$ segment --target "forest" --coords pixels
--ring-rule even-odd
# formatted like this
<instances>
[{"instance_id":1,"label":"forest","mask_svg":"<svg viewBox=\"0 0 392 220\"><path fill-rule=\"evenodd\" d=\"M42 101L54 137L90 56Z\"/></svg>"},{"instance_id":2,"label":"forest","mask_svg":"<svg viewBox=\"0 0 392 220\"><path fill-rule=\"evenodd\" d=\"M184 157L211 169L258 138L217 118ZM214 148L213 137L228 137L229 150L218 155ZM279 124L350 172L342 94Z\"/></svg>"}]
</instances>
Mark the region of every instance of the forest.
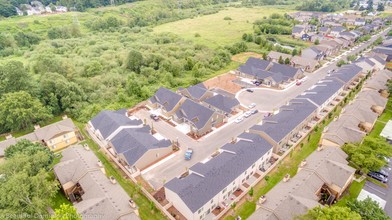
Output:
<instances>
[{"instance_id":1,"label":"forest","mask_svg":"<svg viewBox=\"0 0 392 220\"><path fill-rule=\"evenodd\" d=\"M15 28L10 31L0 33L0 54L3 58L0 64L0 133L29 129L36 123L41 123L61 114L67 114L84 123L102 109L117 109L131 106L149 97L161 86L172 88L184 87L197 83L210 77L229 63L232 55L247 50L246 45L242 42L224 47L213 49L186 41L170 33L155 34L150 27L158 22L160 22L195 16L203 12L219 10L214 6L205 6L202 10L196 6L187 10L169 9L170 3L165 10L153 10L143 14L144 9L159 2L141 2L131 8L123 8L118 11L89 12L91 17L71 21L68 25L55 26L39 31L32 29ZM40 19L30 21L35 25L39 25ZM166 13L159 15L158 11ZM150 16L152 14L161 18Z\"/></svg>"}]
</instances>

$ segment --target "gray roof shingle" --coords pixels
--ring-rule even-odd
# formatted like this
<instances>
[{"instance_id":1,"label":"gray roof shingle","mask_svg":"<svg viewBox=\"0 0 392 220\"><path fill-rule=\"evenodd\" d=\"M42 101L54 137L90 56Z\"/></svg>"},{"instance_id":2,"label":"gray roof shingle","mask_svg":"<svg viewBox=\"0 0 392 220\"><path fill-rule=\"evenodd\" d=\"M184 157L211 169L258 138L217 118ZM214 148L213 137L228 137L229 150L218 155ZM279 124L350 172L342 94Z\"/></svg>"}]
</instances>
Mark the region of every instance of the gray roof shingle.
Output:
<instances>
[{"instance_id":1,"label":"gray roof shingle","mask_svg":"<svg viewBox=\"0 0 392 220\"><path fill-rule=\"evenodd\" d=\"M214 111L195 102L190 100L191 99L186 99L186 100L175 113L178 118L181 119L185 118L186 119L193 123L197 129L200 129L204 127L209 120L213 115Z\"/></svg>"},{"instance_id":2,"label":"gray roof shingle","mask_svg":"<svg viewBox=\"0 0 392 220\"><path fill-rule=\"evenodd\" d=\"M160 87L154 95L149 99L151 102L152 103L158 103L168 112L172 111L177 104L178 104L182 97L182 96L170 90L163 87Z\"/></svg>"},{"instance_id":3,"label":"gray roof shingle","mask_svg":"<svg viewBox=\"0 0 392 220\"><path fill-rule=\"evenodd\" d=\"M165 187L176 193L184 202L192 212L196 212L201 207L232 182L242 173L269 151L273 146L256 134L248 134L246 137L251 140L241 140L234 144L230 143L223 146L222 149L235 153L231 153L224 151L220 154L204 164L198 163L191 167L190 171L198 173L205 177L192 173L186 177L181 179L177 178L173 179L166 184Z\"/></svg>"},{"instance_id":4,"label":"gray roof shingle","mask_svg":"<svg viewBox=\"0 0 392 220\"><path fill-rule=\"evenodd\" d=\"M255 72L262 70L266 70L269 66L271 63L271 62L264 60L256 58L250 57L245 64L244 64L239 67L239 71L243 73L245 73L249 75L255 75Z\"/></svg>"},{"instance_id":5,"label":"gray roof shingle","mask_svg":"<svg viewBox=\"0 0 392 220\"><path fill-rule=\"evenodd\" d=\"M300 69L292 67L292 66L280 64L278 63L273 63L273 65L270 69L269 71L275 74L277 73L281 74L285 77L290 78L294 78L296 73L299 71L300 71Z\"/></svg>"},{"instance_id":6,"label":"gray roof shingle","mask_svg":"<svg viewBox=\"0 0 392 220\"><path fill-rule=\"evenodd\" d=\"M151 134L151 130L150 126L145 126L140 128L126 128L122 130L116 135L114 137L111 141L112 144L118 154L123 154L129 165L133 165L136 162L149 150L159 148L165 148L171 146L171 142L166 139L162 140L158 140Z\"/></svg>"},{"instance_id":7,"label":"gray roof shingle","mask_svg":"<svg viewBox=\"0 0 392 220\"><path fill-rule=\"evenodd\" d=\"M318 82L315 86L310 89L307 90L302 94L296 97L298 98L308 98L319 106L323 104L334 94L345 85L340 81L334 78L329 78L331 79L326 79Z\"/></svg>"},{"instance_id":8,"label":"gray roof shingle","mask_svg":"<svg viewBox=\"0 0 392 220\"><path fill-rule=\"evenodd\" d=\"M336 72L329 74L331 75L325 78L328 79L329 77L333 77L337 78L346 83L350 81L355 77L359 75L362 71L362 68L354 64L347 64L349 65L344 65L339 68Z\"/></svg>"},{"instance_id":9,"label":"gray roof shingle","mask_svg":"<svg viewBox=\"0 0 392 220\"><path fill-rule=\"evenodd\" d=\"M121 126L132 126L141 125L143 121L139 120L132 120L126 116L123 112L124 111L117 111L106 110L102 111L92 119L91 118L91 123L94 127L95 129L99 130L101 134L105 139L109 137L113 132Z\"/></svg>"},{"instance_id":10,"label":"gray roof shingle","mask_svg":"<svg viewBox=\"0 0 392 220\"><path fill-rule=\"evenodd\" d=\"M234 99L232 98L227 97L220 94L219 94L205 100L204 102L208 104L225 112L226 113L231 114L233 108L241 104L239 102L235 97Z\"/></svg>"}]
</instances>

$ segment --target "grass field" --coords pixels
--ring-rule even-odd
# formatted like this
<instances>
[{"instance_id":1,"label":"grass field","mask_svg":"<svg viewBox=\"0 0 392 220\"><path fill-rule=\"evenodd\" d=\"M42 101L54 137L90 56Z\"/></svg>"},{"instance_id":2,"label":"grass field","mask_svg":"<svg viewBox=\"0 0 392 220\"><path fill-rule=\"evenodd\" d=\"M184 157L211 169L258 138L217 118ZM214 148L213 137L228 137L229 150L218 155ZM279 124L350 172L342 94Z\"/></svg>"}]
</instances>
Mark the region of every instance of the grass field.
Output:
<instances>
[{"instance_id":1,"label":"grass field","mask_svg":"<svg viewBox=\"0 0 392 220\"><path fill-rule=\"evenodd\" d=\"M227 8L218 13L194 18L192 19L186 19L161 25L154 28L154 32L172 32L186 39L214 48L221 46L229 45L240 40L243 33L253 33L253 22L258 19L262 19L264 16L268 16L274 13L285 13L292 12L292 9L287 6L261 6L263 7L245 8ZM233 20L224 20L225 16L230 18ZM196 33L200 35L200 37L195 37Z\"/></svg>"}]
</instances>

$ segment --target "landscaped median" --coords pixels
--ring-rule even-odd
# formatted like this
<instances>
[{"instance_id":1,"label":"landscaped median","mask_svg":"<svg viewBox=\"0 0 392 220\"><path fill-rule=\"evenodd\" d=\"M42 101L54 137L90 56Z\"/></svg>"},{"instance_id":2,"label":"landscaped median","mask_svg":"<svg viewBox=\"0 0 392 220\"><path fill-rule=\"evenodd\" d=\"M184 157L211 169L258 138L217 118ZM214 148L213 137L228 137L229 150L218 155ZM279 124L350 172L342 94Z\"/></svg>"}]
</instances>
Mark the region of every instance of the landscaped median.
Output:
<instances>
[{"instance_id":1,"label":"landscaped median","mask_svg":"<svg viewBox=\"0 0 392 220\"><path fill-rule=\"evenodd\" d=\"M102 163L104 165L107 176L113 176L122 187L135 202L139 209L140 219L152 219L157 220L162 219L162 220L166 219L164 215L155 207L154 203L147 198L141 191L141 186L135 184L131 181L123 177L127 175L123 173L120 168L114 166L99 148L97 144L91 139L84 129L85 125L78 122L74 123L78 126L85 139L81 144L87 143L91 150L93 150L96 155Z\"/></svg>"},{"instance_id":2,"label":"landscaped median","mask_svg":"<svg viewBox=\"0 0 392 220\"><path fill-rule=\"evenodd\" d=\"M259 198L260 197L268 192L276 185L281 181L286 174L291 174L289 175L293 177L297 173L299 164L305 159L313 152L317 149L324 127L328 125L335 117L339 115L343 106L353 99L356 93L359 92L363 81L367 78L365 78L358 84L357 88L354 88L340 104L336 106L332 112L324 118L320 124L316 125L312 132L297 145L288 156L278 163L275 169L270 172L268 176L267 176L254 187L255 192L252 200L241 201L237 204L242 204L236 207L235 212L235 216L227 216L225 219L228 220L234 220L236 216L240 216L244 219L248 218L256 209L256 203Z\"/></svg>"}]
</instances>

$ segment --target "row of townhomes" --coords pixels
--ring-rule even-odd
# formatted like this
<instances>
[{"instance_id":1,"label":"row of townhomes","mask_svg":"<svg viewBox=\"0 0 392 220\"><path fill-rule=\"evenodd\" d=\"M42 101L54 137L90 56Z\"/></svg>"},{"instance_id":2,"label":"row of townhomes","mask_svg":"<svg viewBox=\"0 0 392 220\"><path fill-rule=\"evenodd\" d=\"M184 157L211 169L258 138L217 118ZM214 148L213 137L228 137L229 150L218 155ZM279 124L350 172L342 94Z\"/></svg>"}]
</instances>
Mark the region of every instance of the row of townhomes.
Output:
<instances>
[{"instance_id":1,"label":"row of townhomes","mask_svg":"<svg viewBox=\"0 0 392 220\"><path fill-rule=\"evenodd\" d=\"M372 100L367 103L369 111L364 113L363 118L356 119L357 130L361 129L361 122L373 124L385 106L386 102L385 83L392 76L391 72L384 70L385 60L381 54L372 53L367 56L359 59L352 64L344 65L321 80L313 86L288 102L273 114L265 117L261 122L255 125L219 149L217 153L208 159L198 163L189 168L187 173L171 180L164 185L166 199L187 219L216 219L220 212L225 209L230 208L230 204L240 195L248 190L269 172L275 162L289 153L292 148L300 143L303 138L320 122L363 80L370 76L355 100ZM353 180L355 169L348 166L347 156L337 145L323 141L318 150L302 162L297 175L291 179L287 174L285 179L266 195L260 198L256 213L250 219L291 219L318 205L329 205L341 197L342 193L348 188ZM252 58L239 70L252 72L256 75L261 72L269 71L274 62ZM342 113L342 119L347 115L354 118L353 110L367 108L359 104L349 104ZM373 115L373 109L377 109L378 113ZM366 113L372 115L368 121ZM329 129L334 126L332 122ZM340 134L345 132L335 131Z\"/></svg>"},{"instance_id":2,"label":"row of townhomes","mask_svg":"<svg viewBox=\"0 0 392 220\"><path fill-rule=\"evenodd\" d=\"M35 125L34 128L35 130L33 132L20 137L16 138L11 135L7 136L5 141L0 142L0 157L4 157L4 150L8 147L15 144L19 141L24 139L47 146L51 151L56 151L61 150L69 146L78 142L82 137L77 126L73 123L71 119L64 115L62 120L44 127L40 127L39 125Z\"/></svg>"},{"instance_id":3,"label":"row of townhomes","mask_svg":"<svg viewBox=\"0 0 392 220\"><path fill-rule=\"evenodd\" d=\"M277 52L271 52L269 55L269 60L264 60L252 57L248 59L246 63L240 66L236 72L239 76L248 78L260 81L262 85L270 87L284 88L292 82L304 77L304 73L302 69L287 65L277 63L275 60L282 56L290 56L286 54L281 54Z\"/></svg>"},{"instance_id":4,"label":"row of townhomes","mask_svg":"<svg viewBox=\"0 0 392 220\"><path fill-rule=\"evenodd\" d=\"M187 88L180 88L177 93L162 87L147 101L147 107L153 110L165 120L171 120L172 123L185 125L186 133L194 137L200 137L212 131L212 129L220 126L226 122L232 116L238 113L241 108L239 101L234 97L230 97L223 93L212 92L201 83Z\"/></svg>"},{"instance_id":5,"label":"row of townhomes","mask_svg":"<svg viewBox=\"0 0 392 220\"><path fill-rule=\"evenodd\" d=\"M67 7L59 5L56 5L50 4L46 6L41 2L39 1L31 1L30 4L20 4L20 6L16 8L16 10L19 16L28 15L28 16L33 15L47 14L58 13L63 13L68 11Z\"/></svg>"}]
</instances>

